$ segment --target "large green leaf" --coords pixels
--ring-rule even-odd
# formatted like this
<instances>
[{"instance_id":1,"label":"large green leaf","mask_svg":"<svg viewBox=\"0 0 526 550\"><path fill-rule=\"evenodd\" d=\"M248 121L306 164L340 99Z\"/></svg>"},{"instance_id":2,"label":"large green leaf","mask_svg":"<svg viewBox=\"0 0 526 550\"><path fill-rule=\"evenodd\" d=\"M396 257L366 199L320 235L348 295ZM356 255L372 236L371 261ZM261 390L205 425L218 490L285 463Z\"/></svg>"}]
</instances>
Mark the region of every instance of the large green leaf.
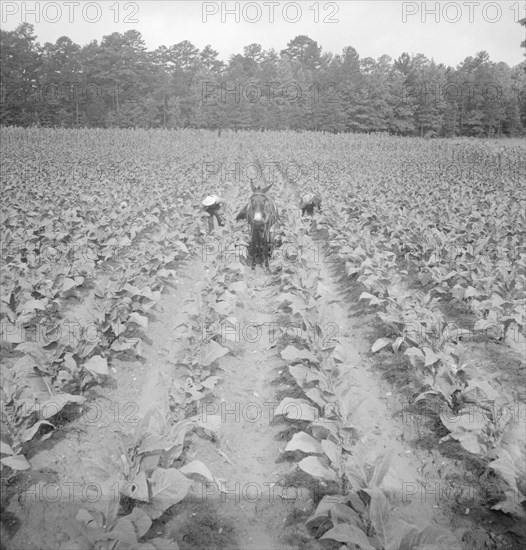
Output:
<instances>
[{"instance_id":1,"label":"large green leaf","mask_svg":"<svg viewBox=\"0 0 526 550\"><path fill-rule=\"evenodd\" d=\"M184 499L193 482L189 479L178 470L173 468L167 469L157 468L152 474L149 480L151 497L151 504L141 505L141 507L150 518L155 519L159 518L168 508Z\"/></svg>"},{"instance_id":2,"label":"large green leaf","mask_svg":"<svg viewBox=\"0 0 526 550\"><path fill-rule=\"evenodd\" d=\"M212 340L203 346L200 356L200 364L207 367L225 355L229 353L228 348L223 347L216 342Z\"/></svg>"},{"instance_id":3,"label":"large green leaf","mask_svg":"<svg viewBox=\"0 0 526 550\"><path fill-rule=\"evenodd\" d=\"M108 367L107 360L101 356L97 355L92 357L84 363L84 367L91 372L96 374L103 375L108 375L109 373Z\"/></svg>"},{"instance_id":4,"label":"large green leaf","mask_svg":"<svg viewBox=\"0 0 526 550\"><path fill-rule=\"evenodd\" d=\"M331 469L326 466L320 458L314 456L310 456L303 459L298 463L298 467L305 472L311 476L318 479L322 479L326 481L338 481L338 477L336 473Z\"/></svg>"},{"instance_id":5,"label":"large green leaf","mask_svg":"<svg viewBox=\"0 0 526 550\"><path fill-rule=\"evenodd\" d=\"M321 454L323 450L320 442L308 434L304 432L299 432L294 434L292 438L285 447L285 451L294 451L299 450L305 453L310 454Z\"/></svg>"},{"instance_id":6,"label":"large green leaf","mask_svg":"<svg viewBox=\"0 0 526 550\"><path fill-rule=\"evenodd\" d=\"M304 420L312 422L317 419L318 413L317 409L305 400L285 397L275 409L274 414L276 417L281 415L290 420Z\"/></svg>"}]
</instances>

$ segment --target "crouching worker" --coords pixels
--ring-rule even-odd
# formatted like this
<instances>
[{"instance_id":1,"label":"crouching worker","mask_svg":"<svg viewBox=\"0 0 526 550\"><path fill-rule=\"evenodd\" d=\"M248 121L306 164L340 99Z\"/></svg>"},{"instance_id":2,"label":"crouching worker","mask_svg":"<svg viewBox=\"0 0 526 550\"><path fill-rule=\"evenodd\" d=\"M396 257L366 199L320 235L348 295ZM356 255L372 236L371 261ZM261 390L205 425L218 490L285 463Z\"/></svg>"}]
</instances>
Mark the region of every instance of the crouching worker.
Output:
<instances>
[{"instance_id":1,"label":"crouching worker","mask_svg":"<svg viewBox=\"0 0 526 550\"><path fill-rule=\"evenodd\" d=\"M214 228L214 217L216 218L219 226L224 226L225 222L223 217L220 211L223 204L227 201L215 195L210 195L205 198L202 202L203 210L209 214L208 222L209 224L209 232L212 232Z\"/></svg>"},{"instance_id":2,"label":"crouching worker","mask_svg":"<svg viewBox=\"0 0 526 550\"><path fill-rule=\"evenodd\" d=\"M314 212L315 207L321 214L321 205L322 201L320 196L314 193L308 193L303 195L300 202L300 206L302 213L302 217L306 215L312 216Z\"/></svg>"}]
</instances>

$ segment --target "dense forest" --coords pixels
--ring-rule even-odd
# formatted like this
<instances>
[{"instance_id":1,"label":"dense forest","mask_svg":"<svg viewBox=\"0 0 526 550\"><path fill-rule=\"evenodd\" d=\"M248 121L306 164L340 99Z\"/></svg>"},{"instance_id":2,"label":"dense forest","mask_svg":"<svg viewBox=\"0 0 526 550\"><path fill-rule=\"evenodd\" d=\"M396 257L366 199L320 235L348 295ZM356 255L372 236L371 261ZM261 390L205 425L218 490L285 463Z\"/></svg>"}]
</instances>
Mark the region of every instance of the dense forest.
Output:
<instances>
[{"instance_id":1,"label":"dense forest","mask_svg":"<svg viewBox=\"0 0 526 550\"><path fill-rule=\"evenodd\" d=\"M466 59L455 68L439 64L421 54L411 56L405 52L396 60L385 54L376 60L361 56L349 45L340 54L324 53L315 41L304 35L293 38L282 51L264 50L257 44L248 45L225 63L218 58L218 53L209 44L201 51L186 40L171 46L148 51L140 33L134 30L109 35L81 47L65 35L53 43L38 44L32 25L25 23L13 31L1 31L1 125L55 127L232 128L314 130L333 132L388 132L393 134L427 136L517 136L526 134L526 62L510 68L506 63L492 61L484 50Z\"/></svg>"}]
</instances>

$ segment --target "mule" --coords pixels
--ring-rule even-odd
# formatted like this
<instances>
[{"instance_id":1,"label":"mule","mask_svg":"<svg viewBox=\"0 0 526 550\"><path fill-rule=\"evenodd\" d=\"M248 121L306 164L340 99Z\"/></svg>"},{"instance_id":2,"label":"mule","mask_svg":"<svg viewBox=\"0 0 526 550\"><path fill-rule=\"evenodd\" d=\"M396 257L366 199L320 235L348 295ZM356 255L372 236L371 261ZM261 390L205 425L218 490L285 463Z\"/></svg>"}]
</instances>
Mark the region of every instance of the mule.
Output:
<instances>
[{"instance_id":1,"label":"mule","mask_svg":"<svg viewBox=\"0 0 526 550\"><path fill-rule=\"evenodd\" d=\"M272 198L268 197L265 193L272 187L273 183L263 189L251 183L253 193L245 210L247 220L250 227L250 251L252 258L252 270L254 270L258 259L263 266L263 262L266 269L269 270L269 261L272 251L273 242L272 235L272 227L277 221L278 215L276 206Z\"/></svg>"}]
</instances>

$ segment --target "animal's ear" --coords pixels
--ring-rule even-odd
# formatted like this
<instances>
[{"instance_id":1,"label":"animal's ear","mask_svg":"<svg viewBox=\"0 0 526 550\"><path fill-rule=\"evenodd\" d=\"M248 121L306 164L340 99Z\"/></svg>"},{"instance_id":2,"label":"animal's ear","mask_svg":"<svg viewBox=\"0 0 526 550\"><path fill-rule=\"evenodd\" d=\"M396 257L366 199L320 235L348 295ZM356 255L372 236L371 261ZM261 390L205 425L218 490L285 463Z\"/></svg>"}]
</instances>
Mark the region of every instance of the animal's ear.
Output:
<instances>
[{"instance_id":1,"label":"animal's ear","mask_svg":"<svg viewBox=\"0 0 526 550\"><path fill-rule=\"evenodd\" d=\"M263 192L261 193L266 193L273 185L273 183L272 183L261 191Z\"/></svg>"}]
</instances>

